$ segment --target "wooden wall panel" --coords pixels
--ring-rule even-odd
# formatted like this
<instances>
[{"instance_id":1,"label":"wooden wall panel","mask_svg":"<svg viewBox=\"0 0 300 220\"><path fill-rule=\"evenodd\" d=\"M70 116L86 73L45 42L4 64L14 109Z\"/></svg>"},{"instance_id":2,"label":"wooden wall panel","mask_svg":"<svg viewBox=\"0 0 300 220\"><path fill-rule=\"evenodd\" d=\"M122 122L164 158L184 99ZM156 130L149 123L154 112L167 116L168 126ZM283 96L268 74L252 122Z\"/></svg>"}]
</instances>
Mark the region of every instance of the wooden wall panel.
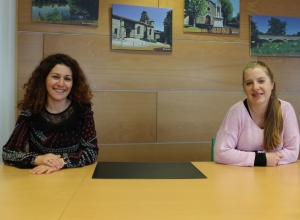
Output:
<instances>
[{"instance_id":1,"label":"wooden wall panel","mask_svg":"<svg viewBox=\"0 0 300 220\"><path fill-rule=\"evenodd\" d=\"M95 120L98 142L99 144L116 143L147 143L156 142L156 93L145 93L105 92L95 92L93 100L93 108Z\"/></svg>"},{"instance_id":2,"label":"wooden wall panel","mask_svg":"<svg viewBox=\"0 0 300 220\"><path fill-rule=\"evenodd\" d=\"M276 85L277 92L285 92L300 93L300 76L299 72L300 66L299 58L276 57L275 57L258 57L257 59L262 61L268 64L272 70L277 84Z\"/></svg>"},{"instance_id":3,"label":"wooden wall panel","mask_svg":"<svg viewBox=\"0 0 300 220\"><path fill-rule=\"evenodd\" d=\"M299 58L253 57L249 56L250 22L250 15L255 14L299 17L300 2L291 0L240 0L240 35L223 35L192 33L183 33L183 8L184 0L100 0L99 13L99 27L31 23L31 0L18 1L18 74L17 78L18 100L23 98L24 93L21 89L35 67L42 58L54 53L66 53L78 60L88 77L94 94L93 107L97 133L100 147L99 161L193 161L210 160L210 151L211 137L215 135L226 113L232 104L245 98L241 84L242 78L241 74L245 65L252 60L261 60L269 64L274 72L280 99L290 101L295 109L299 121L300 117ZM111 50L111 12L113 3L170 8L173 8L173 51L169 53L140 51Z\"/></svg>"},{"instance_id":4,"label":"wooden wall panel","mask_svg":"<svg viewBox=\"0 0 300 220\"><path fill-rule=\"evenodd\" d=\"M110 50L110 41L107 37L91 36L55 35L46 34L45 37L44 50L45 56L58 52L67 52L79 61L92 83L94 90L179 90L241 91L241 73L246 63L256 59L248 56L248 44L231 44L216 42L182 41L174 41L174 50L172 53ZM224 54L229 58L224 60Z\"/></svg>"},{"instance_id":5,"label":"wooden wall panel","mask_svg":"<svg viewBox=\"0 0 300 220\"><path fill-rule=\"evenodd\" d=\"M280 93L282 94L278 94L279 99L281 99L291 103L297 115L298 125L300 125L300 95L298 94L288 94Z\"/></svg>"},{"instance_id":6,"label":"wooden wall panel","mask_svg":"<svg viewBox=\"0 0 300 220\"><path fill-rule=\"evenodd\" d=\"M213 136L215 136L222 122L222 121L228 110L234 103L245 98L244 93L237 93L233 94L229 93L220 93L216 92L212 93L202 92L159 92L158 97L157 138L158 142L201 142L210 141Z\"/></svg>"},{"instance_id":7,"label":"wooden wall panel","mask_svg":"<svg viewBox=\"0 0 300 220\"><path fill-rule=\"evenodd\" d=\"M240 0L242 6L241 11L245 9L245 13L250 14L268 15L285 16L290 16L299 17L300 5L298 1L290 0L284 0L286 1L278 0Z\"/></svg>"},{"instance_id":8,"label":"wooden wall panel","mask_svg":"<svg viewBox=\"0 0 300 220\"><path fill-rule=\"evenodd\" d=\"M19 88L23 88L24 83L26 83L32 72L38 64L43 58L43 34L39 33L27 32L28 33L20 32L18 34L18 55L17 76L17 87Z\"/></svg>"},{"instance_id":9,"label":"wooden wall panel","mask_svg":"<svg viewBox=\"0 0 300 220\"><path fill-rule=\"evenodd\" d=\"M183 162L192 161L210 161L211 155L211 143L204 143L202 144L148 144L126 145L101 145L99 148L99 152L98 161L113 161L132 162L130 161L139 162L172 162L179 161Z\"/></svg>"},{"instance_id":10,"label":"wooden wall panel","mask_svg":"<svg viewBox=\"0 0 300 220\"><path fill-rule=\"evenodd\" d=\"M281 99L287 101L291 103L296 113L298 122L298 126L300 126L300 95L298 94L292 94L286 93L288 94L283 93L279 93L281 94L278 94L279 99ZM298 159L300 159L300 155L299 153Z\"/></svg>"}]
</instances>

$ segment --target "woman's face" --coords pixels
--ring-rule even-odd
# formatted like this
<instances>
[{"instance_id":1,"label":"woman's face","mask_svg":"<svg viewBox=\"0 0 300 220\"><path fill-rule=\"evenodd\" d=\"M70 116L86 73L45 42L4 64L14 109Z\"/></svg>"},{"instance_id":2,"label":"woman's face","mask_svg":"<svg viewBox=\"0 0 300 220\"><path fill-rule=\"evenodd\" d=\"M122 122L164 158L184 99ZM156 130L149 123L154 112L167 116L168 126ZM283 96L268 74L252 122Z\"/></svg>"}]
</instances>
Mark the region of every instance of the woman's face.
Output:
<instances>
[{"instance_id":1,"label":"woman's face","mask_svg":"<svg viewBox=\"0 0 300 220\"><path fill-rule=\"evenodd\" d=\"M263 68L257 67L253 69L251 68L247 69L244 74L244 80L243 87L244 85L244 90L248 99L248 101L252 106L257 105L263 105L267 106L274 86L274 82L272 82L270 77L267 74Z\"/></svg>"},{"instance_id":2,"label":"woman's face","mask_svg":"<svg viewBox=\"0 0 300 220\"><path fill-rule=\"evenodd\" d=\"M47 98L47 102L62 102L66 101L67 97L69 94L72 88L73 83L72 76L72 72L70 68L70 67L64 65L58 64L57 65L53 67L53 68L48 75L46 79Z\"/></svg>"}]
</instances>

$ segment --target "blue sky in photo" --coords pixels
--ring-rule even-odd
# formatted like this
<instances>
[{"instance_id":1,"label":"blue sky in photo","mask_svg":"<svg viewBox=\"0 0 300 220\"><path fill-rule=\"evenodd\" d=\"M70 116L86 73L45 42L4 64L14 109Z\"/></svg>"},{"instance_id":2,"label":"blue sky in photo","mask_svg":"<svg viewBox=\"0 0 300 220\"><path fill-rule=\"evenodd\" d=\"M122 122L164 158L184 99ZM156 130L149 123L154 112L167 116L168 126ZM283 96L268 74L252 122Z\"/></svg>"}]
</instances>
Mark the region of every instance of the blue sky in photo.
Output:
<instances>
[{"instance_id":1,"label":"blue sky in photo","mask_svg":"<svg viewBox=\"0 0 300 220\"><path fill-rule=\"evenodd\" d=\"M281 21L285 21L287 22L286 29L286 34L290 35L295 34L298 32L300 32L300 18L292 17L271 16L258 15L251 15L252 19L256 24L257 27L260 32L266 33L269 28L268 24L269 24L268 22L272 17L280 19Z\"/></svg>"},{"instance_id":2,"label":"blue sky in photo","mask_svg":"<svg viewBox=\"0 0 300 220\"><path fill-rule=\"evenodd\" d=\"M145 11L147 12L149 18L154 21L154 29L157 30L163 31L164 27L163 23L168 11L173 10L170 8L165 8L151 7L137 6L129 5L117 4L113 4L112 9L112 13L116 15L122 16L130 19L139 21L141 17L142 12Z\"/></svg>"},{"instance_id":3,"label":"blue sky in photo","mask_svg":"<svg viewBox=\"0 0 300 220\"><path fill-rule=\"evenodd\" d=\"M239 12L240 14L240 0L231 0L231 2L233 5L233 9L234 9L233 13L233 17L235 17Z\"/></svg>"}]
</instances>

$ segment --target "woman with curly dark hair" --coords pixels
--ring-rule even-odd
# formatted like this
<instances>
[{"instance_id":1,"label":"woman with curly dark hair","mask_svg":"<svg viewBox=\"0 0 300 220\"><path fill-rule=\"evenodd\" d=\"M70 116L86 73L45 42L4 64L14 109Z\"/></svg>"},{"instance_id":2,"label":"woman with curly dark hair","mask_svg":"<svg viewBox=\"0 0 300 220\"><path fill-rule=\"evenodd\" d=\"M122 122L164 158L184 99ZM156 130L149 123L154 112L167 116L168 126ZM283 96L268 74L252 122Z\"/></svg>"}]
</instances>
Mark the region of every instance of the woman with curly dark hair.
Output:
<instances>
[{"instance_id":1,"label":"woman with curly dark hair","mask_svg":"<svg viewBox=\"0 0 300 220\"><path fill-rule=\"evenodd\" d=\"M59 170L65 167L71 168L85 166L93 163L97 160L98 152L96 133L91 105L92 93L86 77L76 60L65 54L53 54L42 60L33 72L28 82L23 85L26 92L23 99L18 103L18 107L21 111L14 130L10 138L3 148L3 160L5 164L22 168L33 168L30 172L33 174L48 174Z\"/></svg>"}]
</instances>

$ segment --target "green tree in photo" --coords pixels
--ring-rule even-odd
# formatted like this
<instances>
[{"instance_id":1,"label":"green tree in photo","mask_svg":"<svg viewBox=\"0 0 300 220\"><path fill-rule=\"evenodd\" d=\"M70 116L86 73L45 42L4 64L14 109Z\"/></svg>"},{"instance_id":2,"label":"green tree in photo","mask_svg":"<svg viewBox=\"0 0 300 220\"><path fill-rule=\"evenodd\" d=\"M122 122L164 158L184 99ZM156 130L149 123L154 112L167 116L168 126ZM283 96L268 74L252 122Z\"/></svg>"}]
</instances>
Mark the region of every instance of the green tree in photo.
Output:
<instances>
[{"instance_id":1,"label":"green tree in photo","mask_svg":"<svg viewBox=\"0 0 300 220\"><path fill-rule=\"evenodd\" d=\"M144 10L141 14L140 22L147 23L150 19L147 12L145 11Z\"/></svg>"},{"instance_id":2,"label":"green tree in photo","mask_svg":"<svg viewBox=\"0 0 300 220\"><path fill-rule=\"evenodd\" d=\"M147 12L145 11L144 10L141 14L140 22L142 22L148 24L148 23L150 19ZM148 38L147 37L147 31L145 28L144 35L144 39Z\"/></svg>"},{"instance_id":3,"label":"green tree in photo","mask_svg":"<svg viewBox=\"0 0 300 220\"><path fill-rule=\"evenodd\" d=\"M286 28L287 22L283 21L282 22L279 18L275 18L273 17L269 20L268 21L269 25L268 23L269 28L267 32L267 34L272 35L285 35L286 33Z\"/></svg>"},{"instance_id":4,"label":"green tree in photo","mask_svg":"<svg viewBox=\"0 0 300 220\"><path fill-rule=\"evenodd\" d=\"M193 18L193 27L197 26L196 25L197 17L200 16L204 16L207 10L208 5L206 0L185 0L184 10L185 10L186 15L187 15Z\"/></svg>"},{"instance_id":5,"label":"green tree in photo","mask_svg":"<svg viewBox=\"0 0 300 220\"><path fill-rule=\"evenodd\" d=\"M239 24L240 22L240 13L238 13L233 19L232 17L232 22Z\"/></svg>"},{"instance_id":6,"label":"green tree in photo","mask_svg":"<svg viewBox=\"0 0 300 220\"><path fill-rule=\"evenodd\" d=\"M159 42L164 43L166 42L166 38L164 32L160 32Z\"/></svg>"},{"instance_id":7,"label":"green tree in photo","mask_svg":"<svg viewBox=\"0 0 300 220\"><path fill-rule=\"evenodd\" d=\"M230 22L232 18L233 12L233 6L230 0L220 0L222 8L221 9L222 15L224 19L223 21L223 25L226 26L228 22Z\"/></svg>"},{"instance_id":8,"label":"green tree in photo","mask_svg":"<svg viewBox=\"0 0 300 220\"><path fill-rule=\"evenodd\" d=\"M43 15L39 12L38 14L40 21L63 21L67 20L68 16L68 14L64 14L59 12L57 8L54 8L53 10L44 15Z\"/></svg>"},{"instance_id":9,"label":"green tree in photo","mask_svg":"<svg viewBox=\"0 0 300 220\"><path fill-rule=\"evenodd\" d=\"M165 17L163 24L164 22L164 31L165 39L167 44L172 45L172 11L170 11L168 12L167 13L166 19Z\"/></svg>"},{"instance_id":10,"label":"green tree in photo","mask_svg":"<svg viewBox=\"0 0 300 220\"><path fill-rule=\"evenodd\" d=\"M46 6L53 7L53 5L56 5L58 7L63 7L67 5L68 5L68 0L32 0L32 6L38 7L39 8L43 8L41 7Z\"/></svg>"},{"instance_id":11,"label":"green tree in photo","mask_svg":"<svg viewBox=\"0 0 300 220\"><path fill-rule=\"evenodd\" d=\"M258 43L259 41L259 30L257 28L256 22L254 22L251 18L251 47L255 47Z\"/></svg>"},{"instance_id":12,"label":"green tree in photo","mask_svg":"<svg viewBox=\"0 0 300 220\"><path fill-rule=\"evenodd\" d=\"M68 6L70 7L70 11L71 15L80 15L84 17L84 19L97 20L98 20L98 16L99 0L68 0Z\"/></svg>"}]
</instances>

